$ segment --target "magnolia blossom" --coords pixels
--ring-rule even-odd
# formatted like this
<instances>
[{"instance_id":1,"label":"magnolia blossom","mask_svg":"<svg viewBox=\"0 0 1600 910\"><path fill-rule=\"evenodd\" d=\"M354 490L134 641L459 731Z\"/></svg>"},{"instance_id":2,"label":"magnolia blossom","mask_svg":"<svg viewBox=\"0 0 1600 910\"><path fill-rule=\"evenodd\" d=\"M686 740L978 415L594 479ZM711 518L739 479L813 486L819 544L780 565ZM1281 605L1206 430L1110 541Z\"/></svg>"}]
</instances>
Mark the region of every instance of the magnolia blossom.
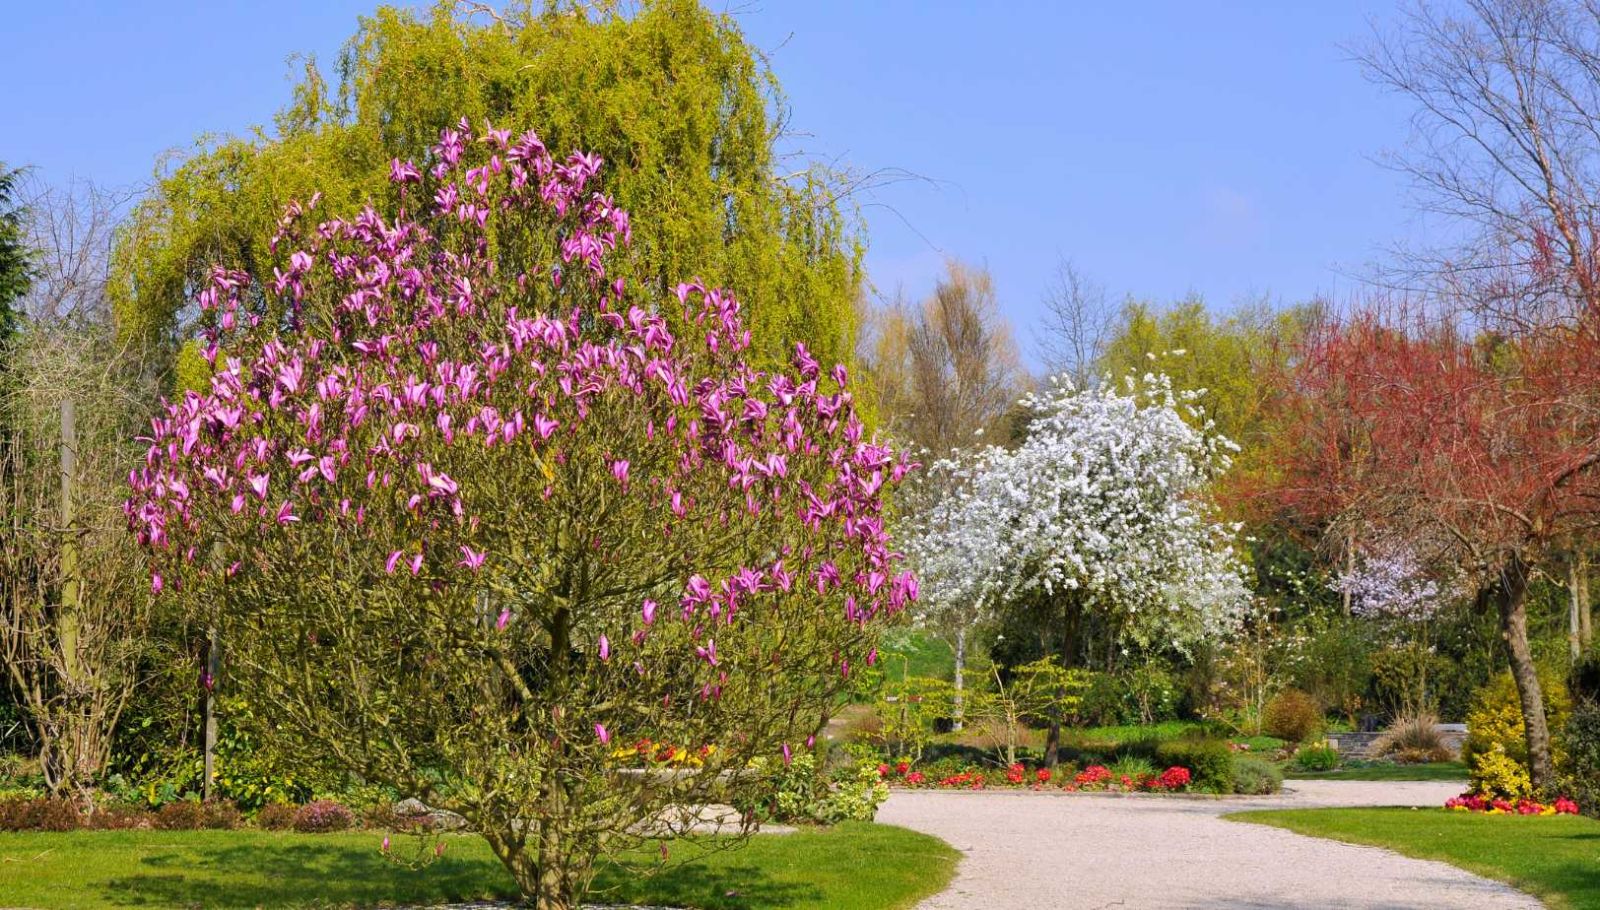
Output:
<instances>
[{"instance_id":1,"label":"magnolia blossom","mask_svg":"<svg viewBox=\"0 0 1600 910\"><path fill-rule=\"evenodd\" d=\"M934 465L930 474L948 476L948 493L910 527L903 541L919 572L923 601L936 610L942 605L996 606L1031 593L1077 596L1086 609L1115 614L1127 634L1143 645L1158 636L1179 646L1232 629L1249 597L1241 565L1231 543L1237 528L1217 521L1204 501L1204 488L1227 464L1234 444L1212 432L1190 397L1177 395L1164 377L1148 376L1120 392L1110 387L1079 389L1064 381L1022 402L1035 417L1026 439L1014 449L995 447Z\"/></svg>"}]
</instances>

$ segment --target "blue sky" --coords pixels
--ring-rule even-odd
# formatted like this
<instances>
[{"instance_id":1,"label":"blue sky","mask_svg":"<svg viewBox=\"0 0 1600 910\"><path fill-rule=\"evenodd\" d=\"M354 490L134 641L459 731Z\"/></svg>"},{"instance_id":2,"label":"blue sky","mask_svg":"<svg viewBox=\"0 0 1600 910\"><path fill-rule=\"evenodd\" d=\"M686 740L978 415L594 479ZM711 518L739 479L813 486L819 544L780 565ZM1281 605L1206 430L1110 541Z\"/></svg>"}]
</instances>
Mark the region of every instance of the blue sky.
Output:
<instances>
[{"instance_id":1,"label":"blue sky","mask_svg":"<svg viewBox=\"0 0 1600 910\"><path fill-rule=\"evenodd\" d=\"M1403 178L1373 160L1406 141L1409 109L1367 82L1344 48L1393 14L1394 0L1307 2L1148 0L1144 2L851 2L847 0L729 0L749 37L769 52L809 151L865 169L899 168L927 179L887 187L862 200L870 232L869 273L882 292L925 293L950 254L992 269L1002 305L1025 341L1057 256L1066 256L1113 293L1166 302L1194 291L1222 310L1245 296L1267 295L1284 302L1354 292L1357 275L1390 244L1420 234ZM311 52L331 68L338 48L373 2L325 2L70 0L22 5L10 13L0 78L15 89L0 95L0 161L33 164L51 180L78 176L118 185L146 180L158 155L207 131L240 132L265 123L289 95L292 53Z\"/></svg>"}]
</instances>

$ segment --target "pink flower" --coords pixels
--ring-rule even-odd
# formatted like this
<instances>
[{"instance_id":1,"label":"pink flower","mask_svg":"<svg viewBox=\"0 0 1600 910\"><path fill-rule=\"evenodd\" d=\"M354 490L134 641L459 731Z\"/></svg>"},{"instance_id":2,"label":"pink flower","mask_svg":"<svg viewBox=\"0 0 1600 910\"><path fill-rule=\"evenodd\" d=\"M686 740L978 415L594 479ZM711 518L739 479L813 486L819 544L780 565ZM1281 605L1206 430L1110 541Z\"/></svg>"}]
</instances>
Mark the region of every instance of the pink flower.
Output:
<instances>
[{"instance_id":1,"label":"pink flower","mask_svg":"<svg viewBox=\"0 0 1600 910\"><path fill-rule=\"evenodd\" d=\"M641 613L643 621L647 626L654 623L657 607L657 603L651 599L644 599L642 606Z\"/></svg>"},{"instance_id":2,"label":"pink flower","mask_svg":"<svg viewBox=\"0 0 1600 910\"><path fill-rule=\"evenodd\" d=\"M475 551L465 545L459 546L464 558L458 564L472 571L479 570L485 561L486 553Z\"/></svg>"},{"instance_id":3,"label":"pink flower","mask_svg":"<svg viewBox=\"0 0 1600 910\"><path fill-rule=\"evenodd\" d=\"M496 622L496 629L501 632L506 628L512 615L509 607L502 609Z\"/></svg>"},{"instance_id":4,"label":"pink flower","mask_svg":"<svg viewBox=\"0 0 1600 910\"><path fill-rule=\"evenodd\" d=\"M385 570L386 574L394 574L397 565L403 556L403 551L395 550L390 553L385 562Z\"/></svg>"},{"instance_id":5,"label":"pink flower","mask_svg":"<svg viewBox=\"0 0 1600 910\"><path fill-rule=\"evenodd\" d=\"M605 725L597 722L594 726L595 733L601 744L608 744L610 740L610 734Z\"/></svg>"},{"instance_id":6,"label":"pink flower","mask_svg":"<svg viewBox=\"0 0 1600 910\"><path fill-rule=\"evenodd\" d=\"M608 661L610 654L610 647L608 639L605 634L600 634L598 644L598 652L601 661Z\"/></svg>"},{"instance_id":7,"label":"pink flower","mask_svg":"<svg viewBox=\"0 0 1600 910\"><path fill-rule=\"evenodd\" d=\"M629 470L629 462L625 460L617 460L612 463L611 468L611 472L618 481L625 484L628 478Z\"/></svg>"}]
</instances>

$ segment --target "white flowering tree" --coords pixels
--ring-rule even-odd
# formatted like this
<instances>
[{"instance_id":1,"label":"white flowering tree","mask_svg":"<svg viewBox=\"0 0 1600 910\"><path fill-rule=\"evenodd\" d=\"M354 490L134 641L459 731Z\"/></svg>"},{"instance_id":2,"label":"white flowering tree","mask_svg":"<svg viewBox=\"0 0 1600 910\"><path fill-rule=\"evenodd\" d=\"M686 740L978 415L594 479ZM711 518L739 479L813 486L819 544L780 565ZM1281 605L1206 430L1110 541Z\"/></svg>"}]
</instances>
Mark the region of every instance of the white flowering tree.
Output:
<instances>
[{"instance_id":1,"label":"white flowering tree","mask_svg":"<svg viewBox=\"0 0 1600 910\"><path fill-rule=\"evenodd\" d=\"M1023 401L1034 418L1025 440L1013 450L993 447L933 469L953 476L948 494L909 525L902 538L920 573L928 609L1023 610L1055 642L1062 665L1073 666L1085 617L1095 615L1132 643L1145 647L1158 641L1181 648L1232 629L1249 598L1243 572L1233 546L1235 528L1218 520L1205 495L1209 484L1228 465L1233 444L1214 432L1190 395L1176 394L1165 377L1147 376L1120 389L1108 386L1080 389L1063 380ZM1046 762L1055 763L1061 722L1054 718L1047 743Z\"/></svg>"},{"instance_id":2,"label":"white flowering tree","mask_svg":"<svg viewBox=\"0 0 1600 910\"><path fill-rule=\"evenodd\" d=\"M1442 597L1440 585L1428 572L1414 549L1403 544L1388 543L1375 547L1335 579L1334 588L1349 597L1352 614L1368 618L1423 622L1432 618L1439 608Z\"/></svg>"}]
</instances>

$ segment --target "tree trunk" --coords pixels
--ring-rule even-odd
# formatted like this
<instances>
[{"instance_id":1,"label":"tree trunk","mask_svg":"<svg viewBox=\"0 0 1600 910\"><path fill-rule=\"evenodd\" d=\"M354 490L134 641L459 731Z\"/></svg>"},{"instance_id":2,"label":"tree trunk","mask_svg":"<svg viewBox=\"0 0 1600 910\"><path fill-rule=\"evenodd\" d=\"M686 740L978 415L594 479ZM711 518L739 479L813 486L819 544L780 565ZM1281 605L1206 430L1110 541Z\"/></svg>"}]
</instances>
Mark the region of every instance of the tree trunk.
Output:
<instances>
[{"instance_id":1,"label":"tree trunk","mask_svg":"<svg viewBox=\"0 0 1600 910\"><path fill-rule=\"evenodd\" d=\"M1526 598L1529 567L1519 558L1512 558L1505 566L1496 589L1496 598L1501 626L1513 677L1519 693L1529 757L1529 771L1532 785L1537 795L1547 795L1555 784L1551 742L1541 689L1527 634Z\"/></svg>"},{"instance_id":2,"label":"tree trunk","mask_svg":"<svg viewBox=\"0 0 1600 910\"><path fill-rule=\"evenodd\" d=\"M967 630L964 626L957 629L955 645L954 684L952 731L961 732L964 727L964 674L966 658Z\"/></svg>"},{"instance_id":3,"label":"tree trunk","mask_svg":"<svg viewBox=\"0 0 1600 910\"><path fill-rule=\"evenodd\" d=\"M1071 669L1080 628L1082 611L1075 598L1068 597L1064 605L1063 618L1059 648L1059 654L1063 669ZM1055 768L1059 762L1061 735L1063 719L1058 708L1052 700L1045 750L1044 763L1047 768Z\"/></svg>"},{"instance_id":4,"label":"tree trunk","mask_svg":"<svg viewBox=\"0 0 1600 910\"><path fill-rule=\"evenodd\" d=\"M1585 649L1582 632L1583 620L1583 604L1587 597L1587 559L1577 549L1570 554L1568 562L1569 616L1569 645L1570 655L1575 663L1580 657Z\"/></svg>"},{"instance_id":5,"label":"tree trunk","mask_svg":"<svg viewBox=\"0 0 1600 910\"><path fill-rule=\"evenodd\" d=\"M1586 653L1593 645L1592 608L1589 583L1589 562L1587 552L1579 550L1580 569L1577 579L1578 601L1578 634L1580 653Z\"/></svg>"}]
</instances>

